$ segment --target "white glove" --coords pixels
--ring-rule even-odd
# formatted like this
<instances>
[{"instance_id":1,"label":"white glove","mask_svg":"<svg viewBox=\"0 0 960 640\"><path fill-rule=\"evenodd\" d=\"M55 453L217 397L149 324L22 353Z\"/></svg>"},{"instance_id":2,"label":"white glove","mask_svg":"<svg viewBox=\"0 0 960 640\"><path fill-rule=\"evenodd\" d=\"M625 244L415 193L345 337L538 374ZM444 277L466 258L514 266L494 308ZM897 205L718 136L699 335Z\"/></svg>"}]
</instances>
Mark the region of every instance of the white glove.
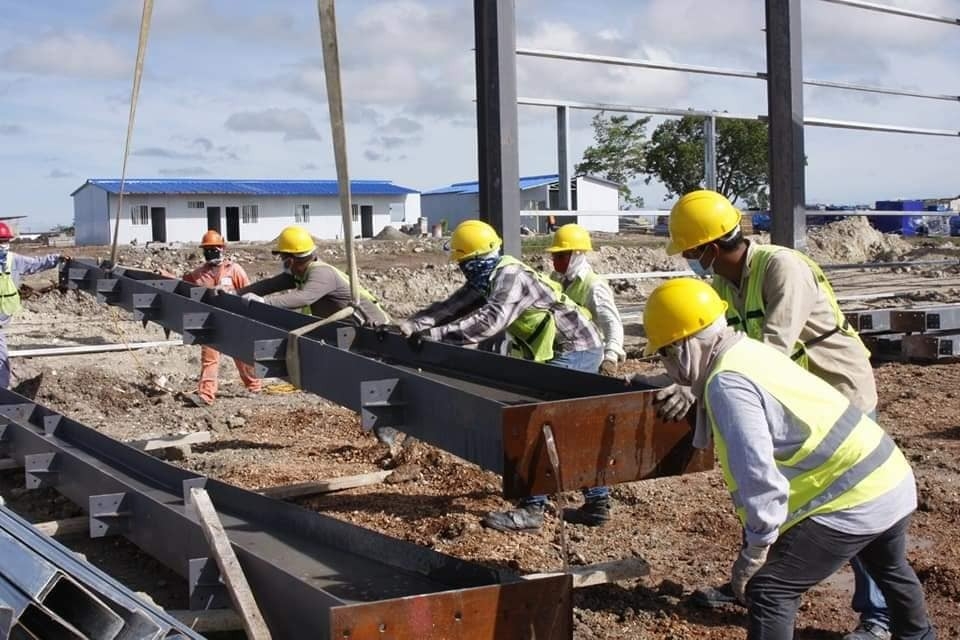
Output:
<instances>
[{"instance_id":1,"label":"white glove","mask_svg":"<svg viewBox=\"0 0 960 640\"><path fill-rule=\"evenodd\" d=\"M249 292L242 295L242 299L262 303L264 302L264 298L254 293Z\"/></svg>"},{"instance_id":2,"label":"white glove","mask_svg":"<svg viewBox=\"0 0 960 640\"><path fill-rule=\"evenodd\" d=\"M413 322L406 320L400 323L398 327L402 335L406 338L408 338L416 332L416 328Z\"/></svg>"},{"instance_id":3,"label":"white glove","mask_svg":"<svg viewBox=\"0 0 960 640\"><path fill-rule=\"evenodd\" d=\"M676 421L684 418L695 400L690 387L682 386L675 383L656 392L654 399L654 404L657 405L657 415L667 421Z\"/></svg>"},{"instance_id":4,"label":"white glove","mask_svg":"<svg viewBox=\"0 0 960 640\"><path fill-rule=\"evenodd\" d=\"M765 564L768 552L770 546L745 546L740 552L731 570L731 587L734 594L741 603L747 606L745 591L747 585L750 580Z\"/></svg>"}]
</instances>

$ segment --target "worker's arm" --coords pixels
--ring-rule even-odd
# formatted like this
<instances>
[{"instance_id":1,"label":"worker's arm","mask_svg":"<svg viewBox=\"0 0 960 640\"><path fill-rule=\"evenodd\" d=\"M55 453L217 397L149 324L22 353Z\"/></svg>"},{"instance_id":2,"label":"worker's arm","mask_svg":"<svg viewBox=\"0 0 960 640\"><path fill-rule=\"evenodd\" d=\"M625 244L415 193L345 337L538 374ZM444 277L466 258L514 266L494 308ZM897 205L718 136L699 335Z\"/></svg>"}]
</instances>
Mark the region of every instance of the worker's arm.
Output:
<instances>
[{"instance_id":1,"label":"worker's arm","mask_svg":"<svg viewBox=\"0 0 960 640\"><path fill-rule=\"evenodd\" d=\"M309 306L333 292L341 283L333 269L329 268L318 267L312 269L308 272L307 279L300 288L289 288L284 292L271 295L263 300L266 304L277 307L296 310Z\"/></svg>"},{"instance_id":2,"label":"worker's arm","mask_svg":"<svg viewBox=\"0 0 960 640\"><path fill-rule=\"evenodd\" d=\"M232 272L233 286L235 290L243 288L250 285L249 277L245 271L239 264L233 263L232 266Z\"/></svg>"},{"instance_id":3,"label":"worker's arm","mask_svg":"<svg viewBox=\"0 0 960 640\"><path fill-rule=\"evenodd\" d=\"M53 268L57 266L61 258L61 254L51 254L44 256L34 257L30 257L15 253L13 259L12 271L20 277L26 276Z\"/></svg>"},{"instance_id":4,"label":"worker's arm","mask_svg":"<svg viewBox=\"0 0 960 640\"><path fill-rule=\"evenodd\" d=\"M762 294L765 306L765 312L762 341L787 354L791 355L805 325L808 321L818 299L819 291L814 275L810 268L802 259L788 251L781 251L771 257L762 286Z\"/></svg>"},{"instance_id":5,"label":"worker's arm","mask_svg":"<svg viewBox=\"0 0 960 640\"><path fill-rule=\"evenodd\" d=\"M532 288L541 285L519 265L509 265L499 270L491 285L491 289L483 305L456 321L430 329L429 338L457 344L476 344L495 336L505 329L527 308L536 300L536 293Z\"/></svg>"},{"instance_id":6,"label":"worker's arm","mask_svg":"<svg viewBox=\"0 0 960 640\"><path fill-rule=\"evenodd\" d=\"M270 294L288 290L296 287L296 282L291 274L284 272L237 289L236 294L241 295L248 293L252 293L258 296L265 296Z\"/></svg>"},{"instance_id":7,"label":"worker's arm","mask_svg":"<svg viewBox=\"0 0 960 640\"><path fill-rule=\"evenodd\" d=\"M717 428L726 444L728 470L736 484L740 503L746 511L745 535L747 546L765 546L777 541L779 527L785 522L788 511L789 483L776 467L771 429L778 427L769 423L764 407L764 394L756 385L741 374L729 372L721 372L712 378L705 391Z\"/></svg>"},{"instance_id":8,"label":"worker's arm","mask_svg":"<svg viewBox=\"0 0 960 640\"><path fill-rule=\"evenodd\" d=\"M602 333L604 340L604 359L615 363L625 361L626 355L623 345L624 339L624 331L621 318L615 302L612 289L603 281L592 287L590 298L591 302L590 310L593 315L593 320Z\"/></svg>"},{"instance_id":9,"label":"worker's arm","mask_svg":"<svg viewBox=\"0 0 960 640\"><path fill-rule=\"evenodd\" d=\"M448 298L432 304L415 314L407 322L410 330L415 332L422 331L439 325L443 325L456 319L477 308L483 304L483 296L478 292L466 284L459 288Z\"/></svg>"}]
</instances>

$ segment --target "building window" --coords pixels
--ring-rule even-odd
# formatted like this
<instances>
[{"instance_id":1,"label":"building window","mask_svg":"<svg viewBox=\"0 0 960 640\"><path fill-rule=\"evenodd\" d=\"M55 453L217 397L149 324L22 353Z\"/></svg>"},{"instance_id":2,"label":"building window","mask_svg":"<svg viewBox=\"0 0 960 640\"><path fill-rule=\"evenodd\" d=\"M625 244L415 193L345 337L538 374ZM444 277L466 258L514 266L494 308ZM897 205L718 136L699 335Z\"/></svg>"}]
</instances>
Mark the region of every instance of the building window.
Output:
<instances>
[{"instance_id":1,"label":"building window","mask_svg":"<svg viewBox=\"0 0 960 640\"><path fill-rule=\"evenodd\" d=\"M205 205L204 201L187 201L187 209L204 209Z\"/></svg>"},{"instance_id":2,"label":"building window","mask_svg":"<svg viewBox=\"0 0 960 640\"><path fill-rule=\"evenodd\" d=\"M149 223L149 210L147 205L133 205L130 210L131 216L131 223L134 225L145 225Z\"/></svg>"},{"instance_id":3,"label":"building window","mask_svg":"<svg viewBox=\"0 0 960 640\"><path fill-rule=\"evenodd\" d=\"M359 222L359 204L351 204L352 216L352 220L355 224Z\"/></svg>"},{"instance_id":4,"label":"building window","mask_svg":"<svg viewBox=\"0 0 960 640\"><path fill-rule=\"evenodd\" d=\"M295 206L295 222L300 223L305 223L309 222L310 214L310 204L300 204Z\"/></svg>"},{"instance_id":5,"label":"building window","mask_svg":"<svg viewBox=\"0 0 960 640\"><path fill-rule=\"evenodd\" d=\"M250 205L243 205L241 209L241 221L246 224L257 223L258 221L258 205L254 204Z\"/></svg>"}]
</instances>

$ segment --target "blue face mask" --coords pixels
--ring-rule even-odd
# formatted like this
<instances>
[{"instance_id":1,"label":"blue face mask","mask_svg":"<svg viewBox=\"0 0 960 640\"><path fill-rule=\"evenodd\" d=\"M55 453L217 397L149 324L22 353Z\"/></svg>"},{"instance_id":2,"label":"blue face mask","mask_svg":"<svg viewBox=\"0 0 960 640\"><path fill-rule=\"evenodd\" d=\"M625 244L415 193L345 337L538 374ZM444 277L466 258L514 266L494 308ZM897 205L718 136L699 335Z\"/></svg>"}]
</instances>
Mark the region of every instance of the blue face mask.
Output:
<instances>
[{"instance_id":1,"label":"blue face mask","mask_svg":"<svg viewBox=\"0 0 960 640\"><path fill-rule=\"evenodd\" d=\"M700 260L702 259L704 253L701 253L700 257L693 259L687 259L689 267L696 275L701 278L710 277L714 275L713 264L712 260L709 266L703 266Z\"/></svg>"},{"instance_id":2,"label":"blue face mask","mask_svg":"<svg viewBox=\"0 0 960 640\"><path fill-rule=\"evenodd\" d=\"M485 258L476 258L463 261L459 265L461 271L465 276L470 287L479 292L485 294L489 286L490 277L500 260L499 256Z\"/></svg>"}]
</instances>

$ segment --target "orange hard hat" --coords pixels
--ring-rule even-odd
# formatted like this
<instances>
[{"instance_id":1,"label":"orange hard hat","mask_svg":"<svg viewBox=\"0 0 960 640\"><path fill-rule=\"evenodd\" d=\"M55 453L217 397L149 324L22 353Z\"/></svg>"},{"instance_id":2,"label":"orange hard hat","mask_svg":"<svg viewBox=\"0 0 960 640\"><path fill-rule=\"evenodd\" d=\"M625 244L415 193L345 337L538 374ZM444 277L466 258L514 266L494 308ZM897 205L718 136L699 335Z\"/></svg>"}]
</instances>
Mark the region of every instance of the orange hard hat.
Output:
<instances>
[{"instance_id":1,"label":"orange hard hat","mask_svg":"<svg viewBox=\"0 0 960 640\"><path fill-rule=\"evenodd\" d=\"M225 243L220 233L215 230L209 230L203 235L199 247L211 247L215 246L220 247L224 247Z\"/></svg>"},{"instance_id":2,"label":"orange hard hat","mask_svg":"<svg viewBox=\"0 0 960 640\"><path fill-rule=\"evenodd\" d=\"M10 240L15 237L10 227L4 222L0 222L0 241L5 240Z\"/></svg>"}]
</instances>

